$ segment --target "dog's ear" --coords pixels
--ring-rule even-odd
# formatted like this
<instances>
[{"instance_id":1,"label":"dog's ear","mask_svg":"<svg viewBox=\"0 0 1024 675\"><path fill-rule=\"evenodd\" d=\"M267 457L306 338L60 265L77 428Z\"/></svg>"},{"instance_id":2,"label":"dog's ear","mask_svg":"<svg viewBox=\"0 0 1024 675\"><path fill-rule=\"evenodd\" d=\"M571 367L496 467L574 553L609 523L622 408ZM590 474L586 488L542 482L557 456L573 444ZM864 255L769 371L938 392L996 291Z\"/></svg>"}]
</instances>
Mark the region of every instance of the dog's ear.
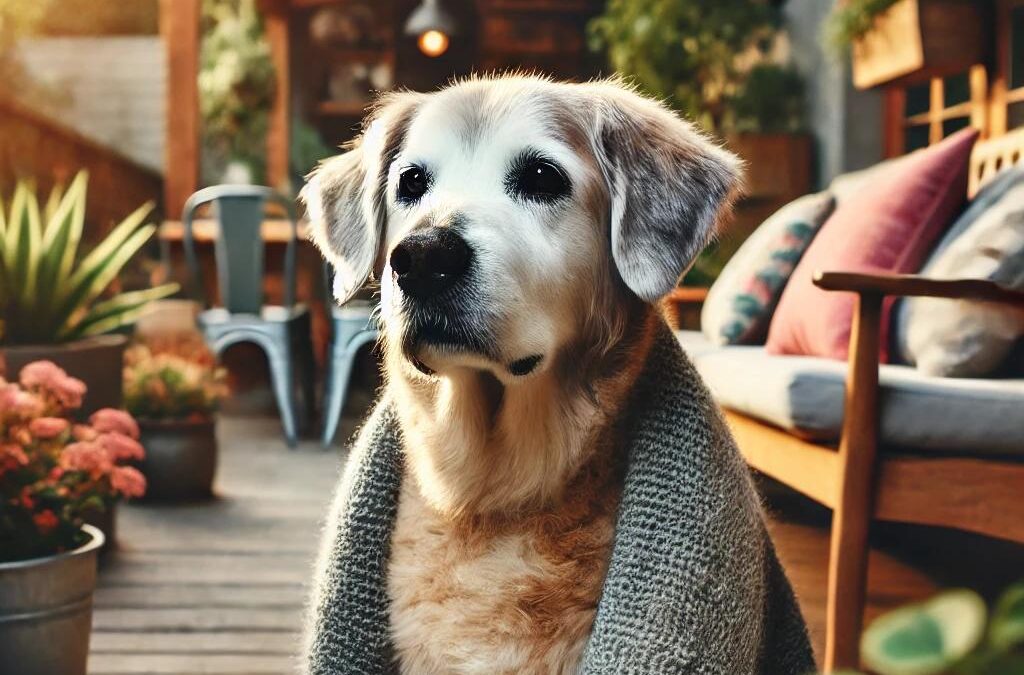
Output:
<instances>
[{"instance_id":1,"label":"dog's ear","mask_svg":"<svg viewBox=\"0 0 1024 675\"><path fill-rule=\"evenodd\" d=\"M609 191L612 256L620 277L637 296L647 302L653 302L671 290L715 232L720 217L729 210L740 183L741 162L658 102L646 98L615 82L586 84L597 104L593 107L597 116L592 143Z\"/></svg>"},{"instance_id":2,"label":"dog's ear","mask_svg":"<svg viewBox=\"0 0 1024 675\"><path fill-rule=\"evenodd\" d=\"M324 160L308 177L299 197L305 202L312 229L313 240L335 268L334 294L339 303L345 302L382 266L386 220L386 193L389 168L400 150L407 130L421 98L419 94L402 92L383 97L367 118L363 133L352 143L344 154Z\"/></svg>"}]
</instances>

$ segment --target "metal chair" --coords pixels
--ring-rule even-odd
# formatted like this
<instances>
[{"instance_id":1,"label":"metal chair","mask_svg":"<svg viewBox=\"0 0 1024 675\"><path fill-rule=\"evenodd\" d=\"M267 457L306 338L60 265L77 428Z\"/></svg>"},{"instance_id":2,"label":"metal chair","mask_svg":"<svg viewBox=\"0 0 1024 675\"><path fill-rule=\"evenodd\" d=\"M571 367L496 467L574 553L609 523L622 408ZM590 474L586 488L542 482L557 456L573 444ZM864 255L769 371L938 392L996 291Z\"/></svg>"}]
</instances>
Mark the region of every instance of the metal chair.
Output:
<instances>
[{"instance_id":1,"label":"metal chair","mask_svg":"<svg viewBox=\"0 0 1024 675\"><path fill-rule=\"evenodd\" d=\"M228 347L240 342L252 342L262 348L268 359L273 390L281 418L285 438L290 448L297 444L297 416L294 393L294 378L297 368L300 373L307 419L312 416L314 404L314 371L309 309L295 301L297 222L292 201L267 187L246 185L219 185L202 189L191 196L185 204L182 217L184 250L193 296L207 308L198 315L198 323L211 349L219 355ZM264 258L265 248L262 232L265 205L269 200L284 206L290 226L283 271L284 301L282 306L265 305L263 296ZM198 207L211 201L218 226L215 242L215 255L221 306L211 309L205 297L193 233L193 219Z\"/></svg>"},{"instance_id":2,"label":"metal chair","mask_svg":"<svg viewBox=\"0 0 1024 675\"><path fill-rule=\"evenodd\" d=\"M325 266L331 322L331 340L328 353L323 406L324 423L322 433L322 443L325 448L332 444L336 436L350 381L353 363L361 347L378 339L379 333L372 318L376 305L368 300L354 299L340 306L333 302L331 287L332 276L330 266Z\"/></svg>"}]
</instances>

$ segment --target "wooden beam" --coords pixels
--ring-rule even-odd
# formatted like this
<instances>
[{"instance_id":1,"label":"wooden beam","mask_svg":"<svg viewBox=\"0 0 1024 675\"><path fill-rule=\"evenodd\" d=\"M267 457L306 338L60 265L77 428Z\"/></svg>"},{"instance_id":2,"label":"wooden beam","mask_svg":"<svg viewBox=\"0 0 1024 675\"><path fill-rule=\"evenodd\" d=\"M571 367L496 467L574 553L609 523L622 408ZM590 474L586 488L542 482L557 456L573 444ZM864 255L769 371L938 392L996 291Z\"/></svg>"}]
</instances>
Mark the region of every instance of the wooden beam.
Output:
<instances>
[{"instance_id":1,"label":"wooden beam","mask_svg":"<svg viewBox=\"0 0 1024 675\"><path fill-rule=\"evenodd\" d=\"M164 185L164 212L168 217L179 218L186 199L198 189L200 153L200 126L198 85L197 81L200 43L200 16L201 0L160 0L160 26L166 51L167 71Z\"/></svg>"},{"instance_id":2,"label":"wooden beam","mask_svg":"<svg viewBox=\"0 0 1024 675\"><path fill-rule=\"evenodd\" d=\"M269 44L274 65L276 82L274 99L269 121L267 139L267 184L282 191L290 191L290 128L291 124L290 103L291 98L289 33L290 29L290 7L287 0L263 0L261 4L264 14L264 26L266 38Z\"/></svg>"}]
</instances>

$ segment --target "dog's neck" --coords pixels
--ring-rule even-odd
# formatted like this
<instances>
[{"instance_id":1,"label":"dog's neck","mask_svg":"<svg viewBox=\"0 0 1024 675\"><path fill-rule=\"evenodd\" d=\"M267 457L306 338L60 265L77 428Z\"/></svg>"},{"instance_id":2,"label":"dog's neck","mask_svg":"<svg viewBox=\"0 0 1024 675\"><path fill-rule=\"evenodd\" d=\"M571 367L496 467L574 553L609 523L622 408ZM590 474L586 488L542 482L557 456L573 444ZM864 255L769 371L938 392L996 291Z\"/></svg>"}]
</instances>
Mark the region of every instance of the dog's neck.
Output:
<instances>
[{"instance_id":1,"label":"dog's neck","mask_svg":"<svg viewBox=\"0 0 1024 675\"><path fill-rule=\"evenodd\" d=\"M407 370L394 360L404 358L388 349L389 391L394 400L405 442L407 466L429 506L450 517L496 513L529 512L559 499L564 488L592 456L602 434L610 432L644 362L652 340L657 315L652 309L639 317L618 349L590 368L592 382L580 381L579 369L565 355L561 362L518 385L503 387L490 374L467 368L429 379L403 375Z\"/></svg>"}]
</instances>

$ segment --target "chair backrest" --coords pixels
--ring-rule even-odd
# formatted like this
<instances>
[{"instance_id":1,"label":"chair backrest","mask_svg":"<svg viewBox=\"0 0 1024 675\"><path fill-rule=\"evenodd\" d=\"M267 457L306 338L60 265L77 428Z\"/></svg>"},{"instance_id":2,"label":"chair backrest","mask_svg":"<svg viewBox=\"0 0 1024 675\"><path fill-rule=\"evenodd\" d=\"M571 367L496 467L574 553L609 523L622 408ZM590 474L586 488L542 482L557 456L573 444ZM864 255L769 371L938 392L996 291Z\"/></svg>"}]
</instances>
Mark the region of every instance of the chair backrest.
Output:
<instances>
[{"instance_id":1,"label":"chair backrest","mask_svg":"<svg viewBox=\"0 0 1024 675\"><path fill-rule=\"evenodd\" d=\"M263 230L265 203L271 200L284 206L289 223L283 274L284 306L291 307L295 302L295 263L297 232L297 222L292 201L268 187L248 185L219 185L205 188L193 194L186 202L182 217L184 250L194 297L208 305L202 286L201 270L195 248L193 225L196 210L204 204L212 202L217 228L215 239L215 255L221 303L229 312L258 314L264 304L263 287L265 248Z\"/></svg>"},{"instance_id":2,"label":"chair backrest","mask_svg":"<svg viewBox=\"0 0 1024 675\"><path fill-rule=\"evenodd\" d=\"M1012 130L1004 135L977 142L972 152L969 173L968 197L973 197L983 186L989 182L1002 170L1020 164L1024 158L1024 128Z\"/></svg>"}]
</instances>

